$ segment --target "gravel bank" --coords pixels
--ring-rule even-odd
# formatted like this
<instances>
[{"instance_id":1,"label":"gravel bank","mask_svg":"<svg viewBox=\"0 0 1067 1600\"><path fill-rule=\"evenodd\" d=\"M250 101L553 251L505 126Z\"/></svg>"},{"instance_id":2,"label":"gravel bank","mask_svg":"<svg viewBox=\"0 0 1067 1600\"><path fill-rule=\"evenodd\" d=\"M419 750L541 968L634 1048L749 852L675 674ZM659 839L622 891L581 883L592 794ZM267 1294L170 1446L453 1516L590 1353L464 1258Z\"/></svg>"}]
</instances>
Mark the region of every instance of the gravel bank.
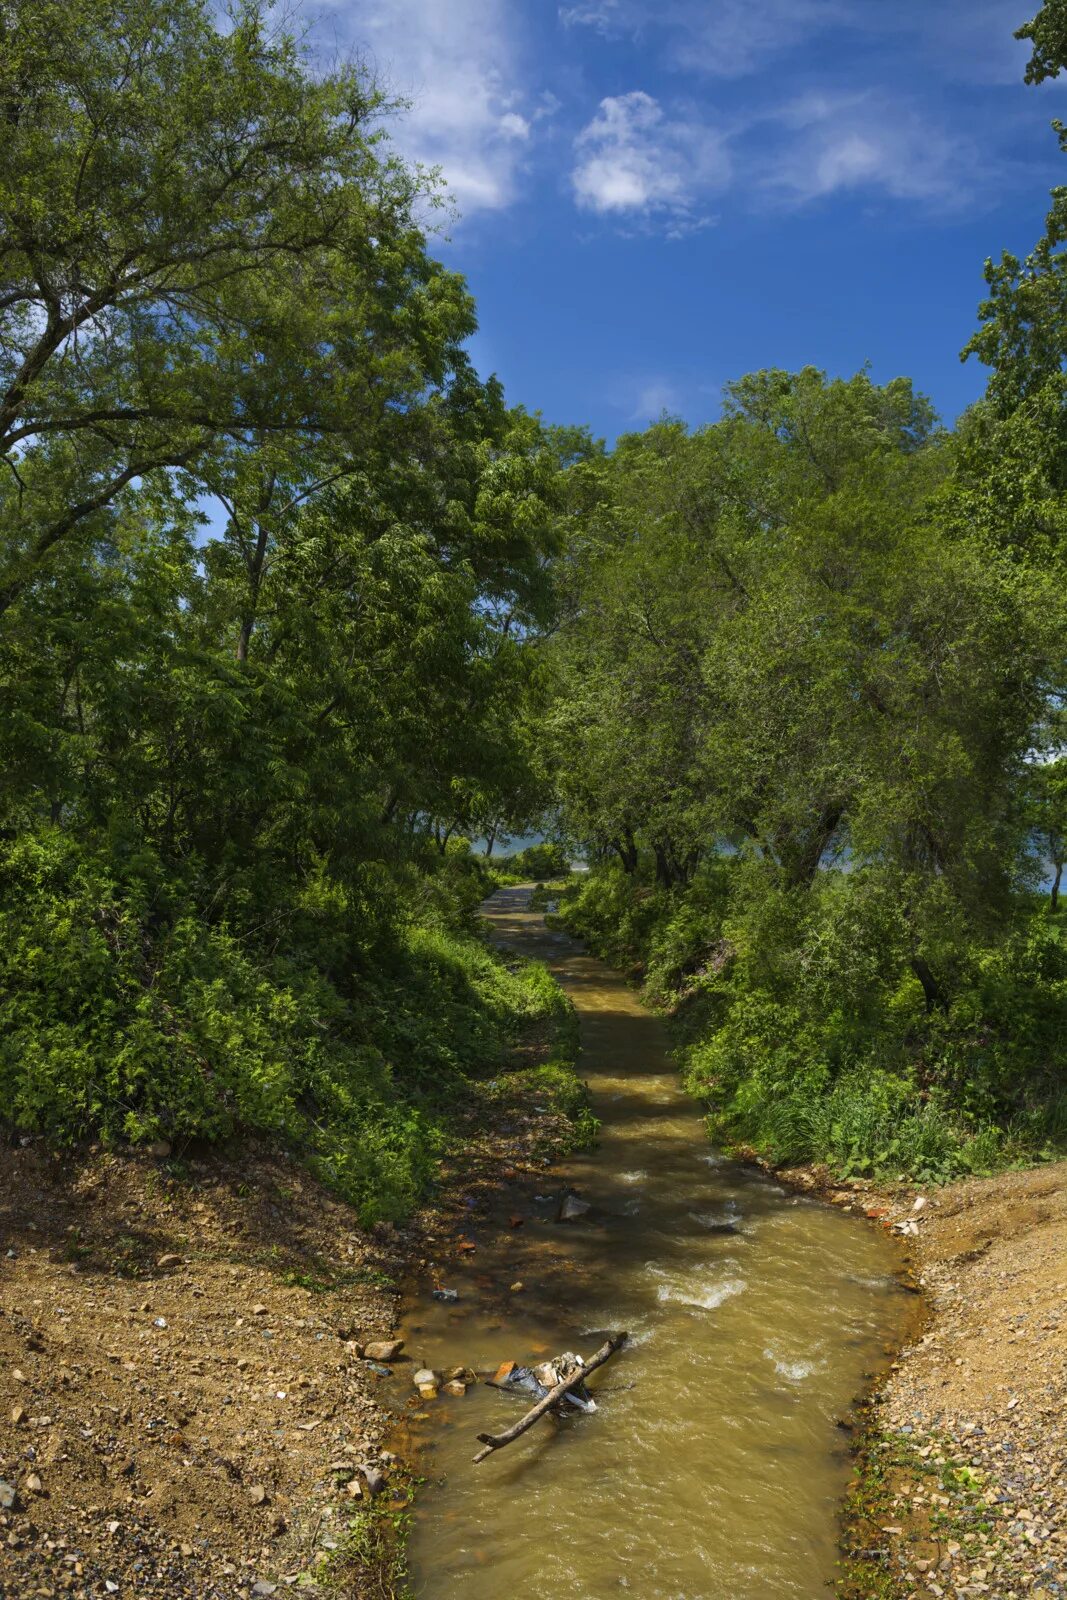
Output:
<instances>
[{"instance_id":1,"label":"gravel bank","mask_svg":"<svg viewBox=\"0 0 1067 1600\"><path fill-rule=\"evenodd\" d=\"M854 1560L841 1592L859 1597L990 1597L994 1600L1060 1600L1067 1595L1067 1163L931 1189L878 1191L868 1184L830 1190L831 1201L865 1213L903 1238L929 1313L921 1332L893 1365L869 1408L846 1538ZM806 1187L820 1186L818 1175L793 1175Z\"/></svg>"}]
</instances>

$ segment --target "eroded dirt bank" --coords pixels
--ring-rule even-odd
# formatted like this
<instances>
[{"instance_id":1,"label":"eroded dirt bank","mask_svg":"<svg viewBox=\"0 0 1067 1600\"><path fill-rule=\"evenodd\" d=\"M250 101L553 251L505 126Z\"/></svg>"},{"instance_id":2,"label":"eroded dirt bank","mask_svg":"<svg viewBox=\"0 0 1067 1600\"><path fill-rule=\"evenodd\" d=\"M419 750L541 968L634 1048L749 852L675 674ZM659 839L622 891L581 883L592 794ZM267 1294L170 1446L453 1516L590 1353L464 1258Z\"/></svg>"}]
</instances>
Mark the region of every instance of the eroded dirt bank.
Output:
<instances>
[{"instance_id":1,"label":"eroded dirt bank","mask_svg":"<svg viewBox=\"0 0 1067 1600\"><path fill-rule=\"evenodd\" d=\"M378 1397L387 1385L357 1351L393 1329L396 1285L406 1271L460 1273L474 1268L461 1246L475 1215L495 1210L549 1163L562 1130L527 1108L502 1104L498 1126L473 1128L435 1209L409 1230L359 1230L350 1210L285 1158L245 1151L238 1157L120 1157L91 1150L57 1159L40 1143L0 1147L0 1479L15 1489L14 1504L0 1507L0 1594L7 1600L60 1595L247 1596L274 1592L388 1594L379 1548L367 1536L367 1467L386 1479L374 1515L403 1503L403 1477L380 1447L389 1418ZM904 1233L929 1310L922 1334L901 1356L872 1406L847 1533L851 1597L991 1596L995 1599L1067 1597L1067 1163L923 1192L838 1188L828 1196Z\"/></svg>"},{"instance_id":2,"label":"eroded dirt bank","mask_svg":"<svg viewBox=\"0 0 1067 1600\"><path fill-rule=\"evenodd\" d=\"M1049 1600L1067 1595L1067 1162L928 1190L829 1189L830 1200L865 1211L906 1238L929 1313L918 1341L904 1350L871 1405L846 1542L853 1555L846 1592L860 1600L876 1596L992 1596L996 1600ZM819 1186L819 1176L792 1174L805 1187Z\"/></svg>"},{"instance_id":3,"label":"eroded dirt bank","mask_svg":"<svg viewBox=\"0 0 1067 1600\"><path fill-rule=\"evenodd\" d=\"M479 1206L525 1172L542 1171L568 1137L569 1123L510 1096L503 1077L497 1097L473 1109L435 1205L407 1228L360 1229L352 1211L295 1163L276 1153L114 1155L95 1149L53 1154L41 1140L0 1146L0 1598L118 1595L237 1600L274 1593L375 1597L392 1595L390 1517L408 1498L403 1471L381 1444L395 1420L382 1402L390 1380L360 1353L391 1334L398 1286L408 1271L447 1273L464 1260L461 1235L473 1195ZM544 1051L535 1039L523 1052L525 1065Z\"/></svg>"}]
</instances>

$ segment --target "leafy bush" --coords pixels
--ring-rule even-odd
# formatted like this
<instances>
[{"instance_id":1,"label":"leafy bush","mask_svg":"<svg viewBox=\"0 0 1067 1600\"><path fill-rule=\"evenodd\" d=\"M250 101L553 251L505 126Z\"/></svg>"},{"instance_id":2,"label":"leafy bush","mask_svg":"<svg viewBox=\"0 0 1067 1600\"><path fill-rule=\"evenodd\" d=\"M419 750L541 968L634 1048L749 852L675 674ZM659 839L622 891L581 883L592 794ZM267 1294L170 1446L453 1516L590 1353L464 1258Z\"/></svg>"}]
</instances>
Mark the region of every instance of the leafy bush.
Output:
<instances>
[{"instance_id":1,"label":"leafy bush","mask_svg":"<svg viewBox=\"0 0 1067 1600\"><path fill-rule=\"evenodd\" d=\"M687 890L652 890L611 866L570 889L563 911L568 925L616 963L641 971L649 1001L674 1008L685 1082L707 1106L711 1134L729 1144L752 1147L777 1162L825 1161L840 1175L909 1175L927 1182L1061 1149L1067 1137L1067 945L1055 920L1022 904L1010 935L987 945L960 939L953 954L954 988L946 1006L928 1010L910 961L909 935L894 886L874 871L827 873L805 894L785 892L760 876L751 863L736 861L714 865Z\"/></svg>"},{"instance_id":2,"label":"leafy bush","mask_svg":"<svg viewBox=\"0 0 1067 1600\"><path fill-rule=\"evenodd\" d=\"M570 872L570 864L566 850L561 844L545 841L530 846L512 856L501 858L500 868L518 881L533 879L542 880L567 876Z\"/></svg>"},{"instance_id":3,"label":"leafy bush","mask_svg":"<svg viewBox=\"0 0 1067 1600\"><path fill-rule=\"evenodd\" d=\"M110 1142L224 1138L247 1131L279 1136L305 1150L318 1169L369 1217L403 1215L430 1182L456 1099L471 1076L494 1071L526 1022L561 1019L568 1004L544 967L510 969L463 926L463 897L446 912L440 874L431 903L398 924L388 941L376 927L372 951L360 945L348 897L321 875L292 910L286 938L269 951L247 931L207 921L196 906L195 881L168 877L149 851L117 858L107 850L88 851L59 830L46 829L5 845L0 853L0 1101L11 1125L66 1140L97 1132Z\"/></svg>"}]
</instances>

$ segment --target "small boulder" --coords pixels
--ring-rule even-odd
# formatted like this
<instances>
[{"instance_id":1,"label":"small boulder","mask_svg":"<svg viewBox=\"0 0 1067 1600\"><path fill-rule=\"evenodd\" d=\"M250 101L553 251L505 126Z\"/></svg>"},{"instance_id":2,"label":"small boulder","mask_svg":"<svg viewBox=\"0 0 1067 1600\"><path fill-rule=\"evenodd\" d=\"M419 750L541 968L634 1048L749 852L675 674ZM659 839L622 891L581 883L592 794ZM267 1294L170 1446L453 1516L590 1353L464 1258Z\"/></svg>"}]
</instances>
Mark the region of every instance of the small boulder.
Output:
<instances>
[{"instance_id":1,"label":"small boulder","mask_svg":"<svg viewBox=\"0 0 1067 1600\"><path fill-rule=\"evenodd\" d=\"M558 1220L564 1222L576 1220L586 1215L591 1209L590 1203L581 1199L577 1194L570 1192L564 1196L559 1209Z\"/></svg>"},{"instance_id":2,"label":"small boulder","mask_svg":"<svg viewBox=\"0 0 1067 1600\"><path fill-rule=\"evenodd\" d=\"M445 1392L451 1396L456 1397L464 1397L467 1391L467 1385L459 1379L450 1380L445 1383Z\"/></svg>"},{"instance_id":3,"label":"small boulder","mask_svg":"<svg viewBox=\"0 0 1067 1600\"><path fill-rule=\"evenodd\" d=\"M161 1269L165 1269L181 1265L183 1259L179 1253L168 1252L162 1255L157 1259L157 1267Z\"/></svg>"},{"instance_id":4,"label":"small boulder","mask_svg":"<svg viewBox=\"0 0 1067 1600\"><path fill-rule=\"evenodd\" d=\"M11 1509L14 1505L16 1494L14 1486L10 1483L4 1480L0 1480L0 1509L7 1510Z\"/></svg>"},{"instance_id":5,"label":"small boulder","mask_svg":"<svg viewBox=\"0 0 1067 1600\"><path fill-rule=\"evenodd\" d=\"M371 1465L363 1465L360 1469L366 1482L369 1493L373 1496L381 1492L386 1486L386 1479L384 1474L377 1468Z\"/></svg>"},{"instance_id":6,"label":"small boulder","mask_svg":"<svg viewBox=\"0 0 1067 1600\"><path fill-rule=\"evenodd\" d=\"M420 1368L413 1375L413 1383L418 1387L425 1385L437 1385L440 1381L438 1373L432 1369L424 1368Z\"/></svg>"},{"instance_id":7,"label":"small boulder","mask_svg":"<svg viewBox=\"0 0 1067 1600\"><path fill-rule=\"evenodd\" d=\"M26 1492L39 1495L44 1493L42 1481L40 1477L35 1473L29 1473L23 1481L23 1486Z\"/></svg>"},{"instance_id":8,"label":"small boulder","mask_svg":"<svg viewBox=\"0 0 1067 1600\"><path fill-rule=\"evenodd\" d=\"M154 1142L148 1146L148 1153L156 1159L166 1159L172 1154L172 1148L171 1143L163 1138Z\"/></svg>"},{"instance_id":9,"label":"small boulder","mask_svg":"<svg viewBox=\"0 0 1067 1600\"><path fill-rule=\"evenodd\" d=\"M248 1491L248 1497L252 1504L259 1506L267 1503L269 1498L266 1488L263 1485L257 1484L250 1487Z\"/></svg>"},{"instance_id":10,"label":"small boulder","mask_svg":"<svg viewBox=\"0 0 1067 1600\"><path fill-rule=\"evenodd\" d=\"M404 1340L385 1340L371 1342L364 1347L363 1355L368 1359L386 1363L395 1361L400 1355L404 1347Z\"/></svg>"}]
</instances>

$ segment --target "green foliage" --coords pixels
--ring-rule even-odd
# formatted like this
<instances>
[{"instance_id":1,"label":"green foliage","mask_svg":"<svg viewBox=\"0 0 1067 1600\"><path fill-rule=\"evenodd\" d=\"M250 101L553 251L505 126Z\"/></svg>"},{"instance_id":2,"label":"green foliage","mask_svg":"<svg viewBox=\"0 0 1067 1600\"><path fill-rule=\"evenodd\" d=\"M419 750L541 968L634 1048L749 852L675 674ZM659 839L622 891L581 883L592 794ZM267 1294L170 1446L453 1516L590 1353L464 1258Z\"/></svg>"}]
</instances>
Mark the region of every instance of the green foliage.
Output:
<instances>
[{"instance_id":1,"label":"green foliage","mask_svg":"<svg viewBox=\"0 0 1067 1600\"><path fill-rule=\"evenodd\" d=\"M471 856L464 833L532 814L545 798L532 724L544 690L533 644L550 618L561 465L586 445L505 404L499 383L479 380L463 347L476 322L464 281L431 258L419 223L436 181L405 165L386 136L388 103L361 65L322 70L259 0L241 0L224 20L206 0L90 0L75 13L57 0L13 0L0 18L0 92L10 129L0 154L0 443L8 468L0 483L0 1102L6 1122L61 1138L220 1140L251 1132L290 1142L369 1216L400 1216L428 1185L463 1086L499 1065L522 1025L559 1004L545 976L507 971L474 933L474 912L495 881ZM203 497L224 508L225 522L204 536Z\"/></svg>"},{"instance_id":2,"label":"green foliage","mask_svg":"<svg viewBox=\"0 0 1067 1600\"><path fill-rule=\"evenodd\" d=\"M909 1176L926 1182L1050 1154L1067 1144L1067 1103L1061 1066L1067 1046L1067 946L1056 923L1024 910L1006 934L990 944L966 943L955 948L956 980L952 1006L927 1010L921 984L910 969L906 922L893 891L872 872L828 873L802 901L778 888L758 895L744 866L720 863L685 891L656 891L634 884L620 868L608 868L573 887L564 909L568 924L608 957L642 971L649 999L674 1008L685 1082L707 1104L710 1133L727 1144L753 1147L777 1162L824 1161L841 1175Z\"/></svg>"},{"instance_id":3,"label":"green foliage","mask_svg":"<svg viewBox=\"0 0 1067 1600\"><path fill-rule=\"evenodd\" d=\"M556 842L544 841L527 847L516 854L500 858L497 864L500 869L516 881L543 880L565 877L571 872L568 853L563 845Z\"/></svg>"},{"instance_id":4,"label":"green foliage","mask_svg":"<svg viewBox=\"0 0 1067 1600\"><path fill-rule=\"evenodd\" d=\"M367 1217L403 1215L432 1180L450 1112L469 1077L494 1071L527 1021L557 1016L566 1002L544 968L510 971L481 941L444 919L407 922L359 973L326 975L322 950L345 937L342 899L331 912L322 882L295 920L286 954L196 914L195 886L171 876L147 849L120 865L102 852L89 853L58 829L48 829L5 846L0 863L0 1101L16 1126L71 1140L94 1128L112 1141L219 1139L250 1131L292 1142Z\"/></svg>"}]
</instances>

